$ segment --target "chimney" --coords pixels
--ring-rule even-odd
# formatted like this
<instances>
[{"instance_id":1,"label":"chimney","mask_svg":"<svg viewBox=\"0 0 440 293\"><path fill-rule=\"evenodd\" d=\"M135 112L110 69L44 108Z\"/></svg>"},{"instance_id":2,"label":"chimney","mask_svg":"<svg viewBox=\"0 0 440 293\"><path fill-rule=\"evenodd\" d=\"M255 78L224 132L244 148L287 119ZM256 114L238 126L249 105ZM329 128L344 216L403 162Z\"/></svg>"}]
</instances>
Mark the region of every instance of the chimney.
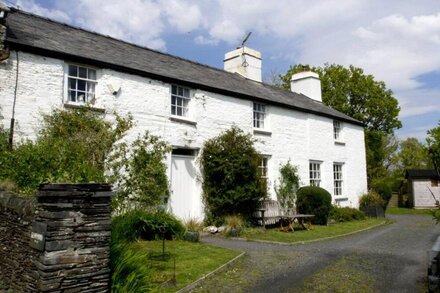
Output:
<instances>
[{"instance_id":1,"label":"chimney","mask_svg":"<svg viewBox=\"0 0 440 293\"><path fill-rule=\"evenodd\" d=\"M322 102L321 86L321 82L318 74L311 71L302 72L298 73L292 75L291 80L291 91L298 93L303 94L308 97L319 102Z\"/></svg>"},{"instance_id":2,"label":"chimney","mask_svg":"<svg viewBox=\"0 0 440 293\"><path fill-rule=\"evenodd\" d=\"M250 79L258 82L262 82L262 75L261 71L262 65L261 53L257 51L244 46L225 54L224 65L224 70L230 72L239 74L248 79Z\"/></svg>"},{"instance_id":3,"label":"chimney","mask_svg":"<svg viewBox=\"0 0 440 293\"><path fill-rule=\"evenodd\" d=\"M0 23L4 23L4 21L7 15L10 11L10 9L5 5L1 2L0 3Z\"/></svg>"}]
</instances>

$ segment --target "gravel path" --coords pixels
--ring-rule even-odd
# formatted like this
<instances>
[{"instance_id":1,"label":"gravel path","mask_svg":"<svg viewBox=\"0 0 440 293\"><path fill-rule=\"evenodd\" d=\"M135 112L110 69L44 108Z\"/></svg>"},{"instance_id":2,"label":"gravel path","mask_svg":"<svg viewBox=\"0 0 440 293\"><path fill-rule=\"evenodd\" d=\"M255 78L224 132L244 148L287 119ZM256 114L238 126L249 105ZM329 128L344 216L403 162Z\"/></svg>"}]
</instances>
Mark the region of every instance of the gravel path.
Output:
<instances>
[{"instance_id":1,"label":"gravel path","mask_svg":"<svg viewBox=\"0 0 440 293\"><path fill-rule=\"evenodd\" d=\"M430 216L418 215L389 216L395 223L377 228L353 235L326 241L288 246L247 241L229 240L217 237L204 237L203 242L247 252L247 257L238 263L229 270L205 282L196 292L320 292L325 291L342 292L420 292L424 289L427 264L427 252L431 247L440 232L440 225L435 225Z\"/></svg>"}]
</instances>

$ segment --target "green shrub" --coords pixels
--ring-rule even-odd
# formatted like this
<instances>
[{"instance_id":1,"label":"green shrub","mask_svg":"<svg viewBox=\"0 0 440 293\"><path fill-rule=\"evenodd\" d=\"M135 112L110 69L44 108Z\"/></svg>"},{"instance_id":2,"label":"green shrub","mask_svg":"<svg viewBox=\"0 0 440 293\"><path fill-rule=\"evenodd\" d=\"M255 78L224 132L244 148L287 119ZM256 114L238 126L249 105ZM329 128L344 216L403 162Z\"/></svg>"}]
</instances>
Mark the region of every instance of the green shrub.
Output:
<instances>
[{"instance_id":1,"label":"green shrub","mask_svg":"<svg viewBox=\"0 0 440 293\"><path fill-rule=\"evenodd\" d=\"M355 220L364 220L365 218L365 214L357 209L352 208L348 207L342 207L332 206L330 213L329 218L336 221L337 222L343 222Z\"/></svg>"},{"instance_id":2,"label":"green shrub","mask_svg":"<svg viewBox=\"0 0 440 293\"><path fill-rule=\"evenodd\" d=\"M245 223L242 218L238 215L229 215L231 216L226 216L224 222L226 227L224 231L224 234L228 236L236 237L240 235L245 225Z\"/></svg>"},{"instance_id":3,"label":"green shrub","mask_svg":"<svg viewBox=\"0 0 440 293\"><path fill-rule=\"evenodd\" d=\"M148 256L148 252L137 249L134 246L135 243L130 243L123 242L119 243L112 243L110 251L110 256L112 273L111 282L111 292L148 292L151 290L152 276L151 268L147 261Z\"/></svg>"},{"instance_id":4,"label":"green shrub","mask_svg":"<svg viewBox=\"0 0 440 293\"><path fill-rule=\"evenodd\" d=\"M294 210L295 206L296 197L296 193L299 187L300 183L300 179L298 174L298 170L297 166L291 165L290 160L285 164L280 166L279 173L280 171L279 183L275 182L274 187L278 202L279 202L286 215L289 210Z\"/></svg>"},{"instance_id":5,"label":"green shrub","mask_svg":"<svg viewBox=\"0 0 440 293\"><path fill-rule=\"evenodd\" d=\"M297 193L297 199L296 203L297 211L302 214L311 214L315 215L312 221L313 224L326 225L327 223L331 207L331 196L329 192L322 188L314 186L306 186L299 189Z\"/></svg>"},{"instance_id":6,"label":"green shrub","mask_svg":"<svg viewBox=\"0 0 440 293\"><path fill-rule=\"evenodd\" d=\"M373 191L377 192L382 198L384 202L383 206L385 209L387 205L392 196L392 187L393 183L390 178L380 178L372 181L371 187Z\"/></svg>"},{"instance_id":7,"label":"green shrub","mask_svg":"<svg viewBox=\"0 0 440 293\"><path fill-rule=\"evenodd\" d=\"M156 211L154 212L137 209L115 217L112 221L112 240L118 243L123 242L130 242L138 239L151 240L162 239L163 236L166 240L171 240L174 238L181 238L185 230L181 222L172 215L162 211Z\"/></svg>"},{"instance_id":8,"label":"green shrub","mask_svg":"<svg viewBox=\"0 0 440 293\"><path fill-rule=\"evenodd\" d=\"M126 211L131 208L147 208L156 206L162 203L167 196L169 196L167 169L165 162L166 155L171 149L169 145L163 141L157 136L150 134L147 130L142 137L139 136L131 145L129 149L127 144L122 143L119 145L117 151L113 152L109 158L111 162L109 165L112 174L109 178L110 183L113 183L117 192L113 200L113 208L118 211Z\"/></svg>"},{"instance_id":9,"label":"green shrub","mask_svg":"<svg viewBox=\"0 0 440 293\"><path fill-rule=\"evenodd\" d=\"M376 192L372 191L371 191L366 194L362 195L359 200L360 207L375 206L381 206L383 207L386 203L382 197Z\"/></svg>"},{"instance_id":10,"label":"green shrub","mask_svg":"<svg viewBox=\"0 0 440 293\"><path fill-rule=\"evenodd\" d=\"M262 158L254 148L252 136L243 132L243 131L236 127L232 128L209 140L204 143L203 150L200 159L202 174L202 180L203 196L206 212L206 223L216 225L220 224L225 216L233 214L239 214L243 216L245 220L250 219L252 214L257 207L261 199L265 198L267 193L265 181L261 179L258 169L259 164Z\"/></svg>"}]
</instances>

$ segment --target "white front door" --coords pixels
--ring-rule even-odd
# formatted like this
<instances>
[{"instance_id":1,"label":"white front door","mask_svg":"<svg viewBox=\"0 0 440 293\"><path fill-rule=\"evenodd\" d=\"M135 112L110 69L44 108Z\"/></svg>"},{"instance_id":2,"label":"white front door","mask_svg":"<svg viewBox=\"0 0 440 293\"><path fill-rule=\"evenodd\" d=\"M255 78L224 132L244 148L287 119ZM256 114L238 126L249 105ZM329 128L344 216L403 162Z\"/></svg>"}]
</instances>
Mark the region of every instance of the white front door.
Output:
<instances>
[{"instance_id":1,"label":"white front door","mask_svg":"<svg viewBox=\"0 0 440 293\"><path fill-rule=\"evenodd\" d=\"M169 201L169 205L172 213L179 218L183 220L191 218L196 218L201 220L203 215L201 197L196 180L196 170L194 164L194 156L172 155L171 164L171 195Z\"/></svg>"}]
</instances>

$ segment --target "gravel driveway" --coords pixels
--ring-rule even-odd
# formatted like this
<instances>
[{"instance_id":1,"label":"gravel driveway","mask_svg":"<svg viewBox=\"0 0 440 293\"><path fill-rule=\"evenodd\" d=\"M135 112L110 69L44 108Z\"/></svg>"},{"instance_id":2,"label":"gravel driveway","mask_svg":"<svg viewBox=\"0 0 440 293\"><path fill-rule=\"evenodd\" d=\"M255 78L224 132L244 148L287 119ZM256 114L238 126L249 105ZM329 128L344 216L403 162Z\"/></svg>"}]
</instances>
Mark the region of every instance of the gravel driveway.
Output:
<instances>
[{"instance_id":1,"label":"gravel driveway","mask_svg":"<svg viewBox=\"0 0 440 293\"><path fill-rule=\"evenodd\" d=\"M204 237L203 242L247 252L247 256L226 271L204 282L195 292L335 292L423 292L426 287L427 252L431 247L440 232L440 225L435 225L430 216L418 215L389 216L395 223L341 238L307 244L292 245L288 246L235 240L227 240L217 237Z\"/></svg>"}]
</instances>

